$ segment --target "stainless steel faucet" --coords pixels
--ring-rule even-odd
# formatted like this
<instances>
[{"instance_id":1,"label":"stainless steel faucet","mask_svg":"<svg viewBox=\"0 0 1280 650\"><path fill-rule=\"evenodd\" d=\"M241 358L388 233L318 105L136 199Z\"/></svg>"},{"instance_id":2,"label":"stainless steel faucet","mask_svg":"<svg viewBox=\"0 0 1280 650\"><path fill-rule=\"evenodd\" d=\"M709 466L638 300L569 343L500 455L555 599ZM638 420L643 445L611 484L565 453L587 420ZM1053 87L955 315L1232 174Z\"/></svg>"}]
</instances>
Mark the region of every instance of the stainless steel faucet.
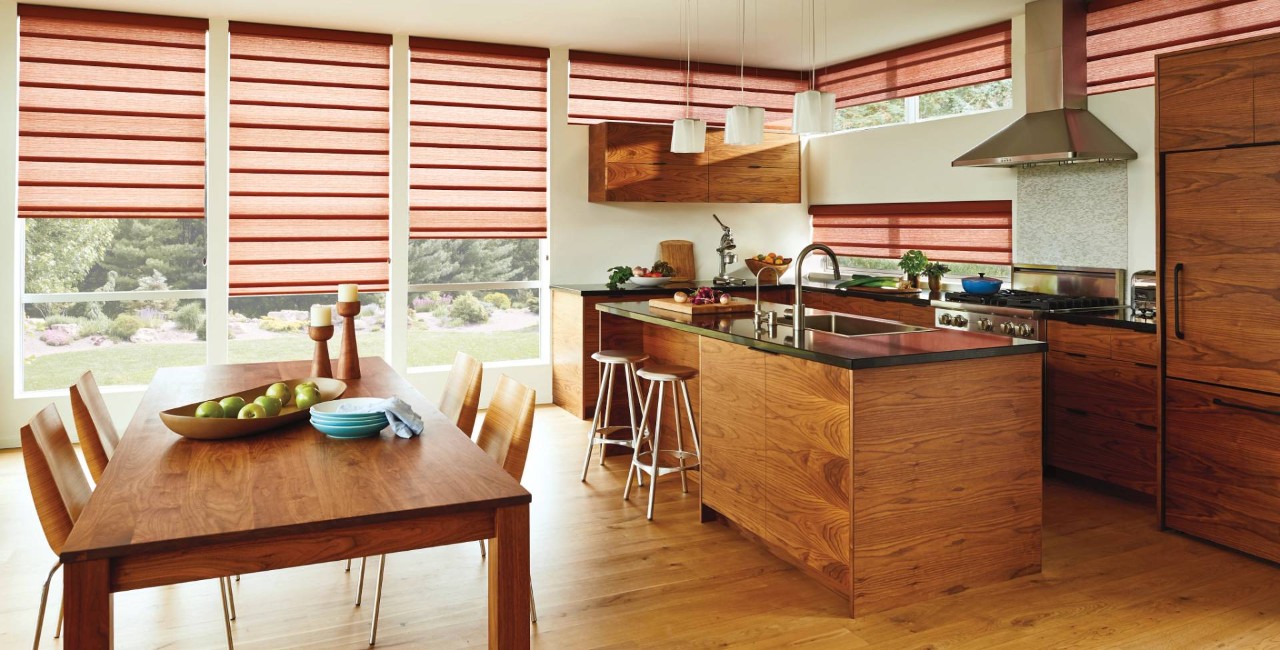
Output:
<instances>
[{"instance_id":1,"label":"stainless steel faucet","mask_svg":"<svg viewBox=\"0 0 1280 650\"><path fill-rule=\"evenodd\" d=\"M793 313L793 332L796 344L800 344L804 341L805 317L802 295L803 279L803 267L806 256L812 251L817 250L824 252L831 259L835 281L841 279L838 261L836 255L832 249L822 244L814 243L808 245L797 254L795 260L796 276L795 283Z\"/></svg>"}]
</instances>

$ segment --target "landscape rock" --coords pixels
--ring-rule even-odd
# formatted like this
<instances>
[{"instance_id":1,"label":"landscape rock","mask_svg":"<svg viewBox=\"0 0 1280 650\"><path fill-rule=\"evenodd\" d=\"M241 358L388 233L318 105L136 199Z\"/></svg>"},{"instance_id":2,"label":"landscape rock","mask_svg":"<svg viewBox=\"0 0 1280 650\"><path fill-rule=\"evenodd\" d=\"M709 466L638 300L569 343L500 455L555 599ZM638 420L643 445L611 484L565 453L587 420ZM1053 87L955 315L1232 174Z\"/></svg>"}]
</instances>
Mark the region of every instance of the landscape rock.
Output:
<instances>
[{"instance_id":1,"label":"landscape rock","mask_svg":"<svg viewBox=\"0 0 1280 650\"><path fill-rule=\"evenodd\" d=\"M151 343L156 341L158 334L158 330L151 328L141 328L128 339L133 343Z\"/></svg>"}]
</instances>

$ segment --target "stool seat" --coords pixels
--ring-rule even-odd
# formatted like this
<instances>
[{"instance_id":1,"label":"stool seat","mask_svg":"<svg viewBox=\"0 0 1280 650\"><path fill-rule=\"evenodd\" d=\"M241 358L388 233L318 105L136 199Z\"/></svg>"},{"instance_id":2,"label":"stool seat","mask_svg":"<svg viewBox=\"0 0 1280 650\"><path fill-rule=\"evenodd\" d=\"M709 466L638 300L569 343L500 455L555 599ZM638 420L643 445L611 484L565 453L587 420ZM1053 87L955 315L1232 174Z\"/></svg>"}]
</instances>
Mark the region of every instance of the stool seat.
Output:
<instances>
[{"instance_id":1,"label":"stool seat","mask_svg":"<svg viewBox=\"0 0 1280 650\"><path fill-rule=\"evenodd\" d=\"M687 380L696 377L698 373L697 369L685 366L660 364L650 365L638 371L638 376L651 381L670 381Z\"/></svg>"},{"instance_id":2,"label":"stool seat","mask_svg":"<svg viewBox=\"0 0 1280 650\"><path fill-rule=\"evenodd\" d=\"M597 361L603 363L623 364L624 363L637 363L642 362L648 359L649 355L641 351L627 350L602 350L592 354L592 358Z\"/></svg>"}]
</instances>

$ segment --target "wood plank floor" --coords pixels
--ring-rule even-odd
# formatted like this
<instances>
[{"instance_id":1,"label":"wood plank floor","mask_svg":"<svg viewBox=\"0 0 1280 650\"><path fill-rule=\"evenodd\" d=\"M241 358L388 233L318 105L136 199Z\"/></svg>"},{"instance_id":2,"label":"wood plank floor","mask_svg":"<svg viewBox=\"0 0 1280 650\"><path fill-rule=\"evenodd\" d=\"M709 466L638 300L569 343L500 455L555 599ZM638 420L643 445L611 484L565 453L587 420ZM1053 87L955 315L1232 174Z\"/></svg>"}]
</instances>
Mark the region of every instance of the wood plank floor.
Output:
<instances>
[{"instance_id":1,"label":"wood plank floor","mask_svg":"<svg viewBox=\"0 0 1280 650\"><path fill-rule=\"evenodd\" d=\"M626 466L620 457L592 467L588 484L578 482L586 425L556 407L539 408L525 483L535 496L532 511L533 578L540 619L534 633L535 648L774 648L999 649L1011 648L1280 648L1280 568L1174 534L1156 532L1147 508L1060 482L1046 481L1043 574L854 620L845 617L843 600L721 524L698 525L696 495L682 495L674 476L661 483L656 522L645 522L643 490L624 505L620 496ZM234 626L237 648L366 648L374 571L371 563L364 607L352 607L357 575L332 564L246 576L235 586L239 617ZM378 647L482 647L485 642L485 566L474 543L391 556ZM0 452L0 648L30 648L40 584L53 559L40 531L17 451ZM216 581L205 582L117 595L117 648L225 648ZM43 648L61 647L52 635L56 604L45 627Z\"/></svg>"}]
</instances>

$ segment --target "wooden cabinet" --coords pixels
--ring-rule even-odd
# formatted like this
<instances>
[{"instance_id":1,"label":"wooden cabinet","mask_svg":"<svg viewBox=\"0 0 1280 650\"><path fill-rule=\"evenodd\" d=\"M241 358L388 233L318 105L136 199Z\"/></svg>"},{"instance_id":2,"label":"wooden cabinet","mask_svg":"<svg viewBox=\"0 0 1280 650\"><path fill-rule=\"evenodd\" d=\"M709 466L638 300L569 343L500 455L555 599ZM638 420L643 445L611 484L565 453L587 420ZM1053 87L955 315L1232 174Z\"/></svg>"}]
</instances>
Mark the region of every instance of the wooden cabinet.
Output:
<instances>
[{"instance_id":1,"label":"wooden cabinet","mask_svg":"<svg viewBox=\"0 0 1280 650\"><path fill-rule=\"evenodd\" d=\"M1159 147L1161 151L1172 151L1219 148L1229 146L1280 141L1280 39L1266 38L1158 57Z\"/></svg>"},{"instance_id":2,"label":"wooden cabinet","mask_svg":"<svg viewBox=\"0 0 1280 650\"><path fill-rule=\"evenodd\" d=\"M1045 464L1151 495L1156 493L1157 477L1158 415L1156 334L1116 328L1051 321L1049 325L1049 352L1046 365L1046 409Z\"/></svg>"},{"instance_id":3,"label":"wooden cabinet","mask_svg":"<svg viewBox=\"0 0 1280 650\"><path fill-rule=\"evenodd\" d=\"M1280 394L1280 210L1280 186L1275 175L1280 168L1280 145L1168 154L1164 159L1164 241L1161 290L1165 340L1165 369L1168 376Z\"/></svg>"},{"instance_id":4,"label":"wooden cabinet","mask_svg":"<svg viewBox=\"0 0 1280 650\"><path fill-rule=\"evenodd\" d=\"M1164 482L1165 525L1274 561L1280 561L1280 397L1171 379L1165 385L1165 419Z\"/></svg>"},{"instance_id":5,"label":"wooden cabinet","mask_svg":"<svg viewBox=\"0 0 1280 650\"><path fill-rule=\"evenodd\" d=\"M1257 54L1254 64L1254 142L1280 142L1280 39L1271 38L1251 44L1250 50Z\"/></svg>"},{"instance_id":6,"label":"wooden cabinet","mask_svg":"<svg viewBox=\"0 0 1280 650\"><path fill-rule=\"evenodd\" d=\"M803 294L806 307L834 312L896 321L923 327L935 327L934 307L890 300L881 300L853 295L839 295L816 291L808 291Z\"/></svg>"},{"instance_id":7,"label":"wooden cabinet","mask_svg":"<svg viewBox=\"0 0 1280 650\"><path fill-rule=\"evenodd\" d=\"M743 147L723 145L723 130L708 130L706 152L699 154L675 154L670 152L671 126L605 122L590 126L589 159L589 200L593 202L623 201L652 202L800 203L800 150L798 137L789 134L767 133L761 145Z\"/></svg>"}]
</instances>

